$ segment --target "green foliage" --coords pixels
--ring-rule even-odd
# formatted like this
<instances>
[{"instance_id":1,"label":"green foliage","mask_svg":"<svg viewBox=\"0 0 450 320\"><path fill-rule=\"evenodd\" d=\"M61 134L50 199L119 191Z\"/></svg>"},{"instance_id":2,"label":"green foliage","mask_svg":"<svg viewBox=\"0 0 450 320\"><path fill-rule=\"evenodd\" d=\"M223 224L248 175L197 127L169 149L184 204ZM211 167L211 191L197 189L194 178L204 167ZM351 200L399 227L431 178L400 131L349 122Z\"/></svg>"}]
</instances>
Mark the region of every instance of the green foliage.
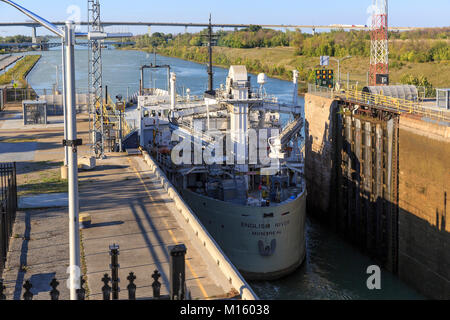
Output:
<instances>
[{"instance_id":1,"label":"green foliage","mask_svg":"<svg viewBox=\"0 0 450 320\"><path fill-rule=\"evenodd\" d=\"M429 82L427 78L422 75L418 76L414 76L410 74L406 74L400 79L401 83L406 84L414 85L418 87L423 87L425 90L425 96L428 97L433 97L436 95L436 91L433 87L433 85Z\"/></svg>"},{"instance_id":2,"label":"green foliage","mask_svg":"<svg viewBox=\"0 0 450 320\"><path fill-rule=\"evenodd\" d=\"M354 31L334 30L313 35L303 33L299 30L283 32L271 29L265 29L260 26L252 25L248 28L232 31L220 31L216 33L218 46L234 48L248 48L290 46L296 48L296 54L308 57L317 57L323 55L342 57L349 55L364 57L370 56L370 33L366 31ZM450 28L436 28L432 29L403 32L390 32L390 58L396 60L407 62L426 62L450 60L450 47L448 43L450 36ZM207 28L198 33L185 33L174 36L170 34L154 33L151 37L147 35L140 36L136 39L137 47L142 48L148 47L183 46L203 46L206 42Z\"/></svg>"},{"instance_id":3,"label":"green foliage","mask_svg":"<svg viewBox=\"0 0 450 320\"><path fill-rule=\"evenodd\" d=\"M422 63L426 62L439 61L450 60L450 46L448 42L437 40L439 41L415 40L409 40L401 41L401 40L392 43L390 47L390 57L401 61L410 62L415 62Z\"/></svg>"},{"instance_id":4,"label":"green foliage","mask_svg":"<svg viewBox=\"0 0 450 320\"><path fill-rule=\"evenodd\" d=\"M285 46L289 46L290 42L288 34L283 32L270 29L262 29L261 27L251 26L250 28L225 34L219 38L218 45L221 46L235 48L244 48L267 47Z\"/></svg>"},{"instance_id":5,"label":"green foliage","mask_svg":"<svg viewBox=\"0 0 450 320\"><path fill-rule=\"evenodd\" d=\"M166 34L157 32L155 33L154 33L150 36L147 34L140 36L135 39L136 41L136 45L138 48L153 47L153 48L166 45L172 38L172 34Z\"/></svg>"},{"instance_id":6,"label":"green foliage","mask_svg":"<svg viewBox=\"0 0 450 320\"><path fill-rule=\"evenodd\" d=\"M26 87L26 83L25 78L28 73L41 57L40 55L27 55L16 63L13 68L10 69L6 72L0 75L0 85L9 84L12 80L16 80L21 82L21 87Z\"/></svg>"},{"instance_id":7,"label":"green foliage","mask_svg":"<svg viewBox=\"0 0 450 320\"><path fill-rule=\"evenodd\" d=\"M16 36L0 37L0 43L17 43L32 42L32 37L21 35L14 35Z\"/></svg>"}]
</instances>

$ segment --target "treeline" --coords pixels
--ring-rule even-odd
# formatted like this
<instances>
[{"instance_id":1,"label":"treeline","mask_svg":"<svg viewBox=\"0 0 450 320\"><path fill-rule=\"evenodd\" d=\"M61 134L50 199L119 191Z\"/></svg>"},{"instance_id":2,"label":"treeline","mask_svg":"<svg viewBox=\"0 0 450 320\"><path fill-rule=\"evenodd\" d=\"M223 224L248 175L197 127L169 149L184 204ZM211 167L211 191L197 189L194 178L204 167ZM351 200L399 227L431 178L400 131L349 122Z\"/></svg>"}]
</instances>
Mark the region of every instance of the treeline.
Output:
<instances>
[{"instance_id":1,"label":"treeline","mask_svg":"<svg viewBox=\"0 0 450 320\"><path fill-rule=\"evenodd\" d=\"M333 31L328 33L322 33L315 36L306 36L302 34L297 35L294 45L297 49L297 54L311 57L315 57L323 55L342 57L347 55L369 57L371 48L370 33L363 31L352 31L348 32L338 31ZM391 39L389 46L389 58L401 61L415 62L419 63L437 61L450 60L450 46L447 39L441 40L433 38L429 39L423 39L418 36L407 39Z\"/></svg>"},{"instance_id":2,"label":"treeline","mask_svg":"<svg viewBox=\"0 0 450 320\"><path fill-rule=\"evenodd\" d=\"M32 37L30 37L22 35L16 35L14 36L0 37L0 43L19 43L32 42Z\"/></svg>"},{"instance_id":3,"label":"treeline","mask_svg":"<svg viewBox=\"0 0 450 320\"><path fill-rule=\"evenodd\" d=\"M341 57L349 55L366 57L370 56L370 32L364 31L352 31L334 30L313 35L303 33L299 30L293 31L288 30L284 32L270 29L265 29L258 26L252 26L246 29L231 31L217 31L215 39L215 45L232 48L248 48L288 46L296 48L296 55L311 57L317 57L323 55ZM390 58L395 60L411 62L426 62L450 60L450 28L436 28L432 29L402 32L390 32ZM137 48L174 46L178 47L187 46L202 46L207 44L207 29L197 33L186 33L177 35L158 33L136 37L136 44Z\"/></svg>"},{"instance_id":4,"label":"treeline","mask_svg":"<svg viewBox=\"0 0 450 320\"><path fill-rule=\"evenodd\" d=\"M282 66L265 63L258 59L253 59L245 57L231 57L223 53L217 52L213 55L213 64L228 67L231 65L245 65L249 73L265 73L269 76L287 80L292 80L292 70L289 70ZM167 46L165 47L161 47L157 49L158 53L164 55L197 62L202 63L208 63L208 51L206 47L180 46ZM298 66L299 75L299 79L304 81L314 79L314 71L306 67Z\"/></svg>"}]
</instances>

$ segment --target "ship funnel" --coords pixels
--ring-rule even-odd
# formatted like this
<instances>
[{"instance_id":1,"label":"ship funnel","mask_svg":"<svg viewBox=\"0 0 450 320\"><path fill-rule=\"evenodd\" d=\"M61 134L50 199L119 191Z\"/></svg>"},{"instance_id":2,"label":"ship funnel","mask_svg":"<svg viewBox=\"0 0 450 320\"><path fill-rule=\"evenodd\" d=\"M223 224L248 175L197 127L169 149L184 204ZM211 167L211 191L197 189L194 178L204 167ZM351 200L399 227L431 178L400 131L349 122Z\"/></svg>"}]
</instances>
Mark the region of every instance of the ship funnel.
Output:
<instances>
[{"instance_id":1,"label":"ship funnel","mask_svg":"<svg viewBox=\"0 0 450 320\"><path fill-rule=\"evenodd\" d=\"M293 105L296 106L297 106L298 102L298 83L299 71L297 70L293 70L293 81L294 85L293 92Z\"/></svg>"},{"instance_id":2,"label":"ship funnel","mask_svg":"<svg viewBox=\"0 0 450 320\"><path fill-rule=\"evenodd\" d=\"M171 106L171 110L174 111L176 103L176 75L173 71L171 74L170 72L170 92Z\"/></svg>"},{"instance_id":3,"label":"ship funnel","mask_svg":"<svg viewBox=\"0 0 450 320\"><path fill-rule=\"evenodd\" d=\"M263 85L266 83L267 79L266 74L264 73L260 73L259 75L258 73L257 82L258 84Z\"/></svg>"}]
</instances>

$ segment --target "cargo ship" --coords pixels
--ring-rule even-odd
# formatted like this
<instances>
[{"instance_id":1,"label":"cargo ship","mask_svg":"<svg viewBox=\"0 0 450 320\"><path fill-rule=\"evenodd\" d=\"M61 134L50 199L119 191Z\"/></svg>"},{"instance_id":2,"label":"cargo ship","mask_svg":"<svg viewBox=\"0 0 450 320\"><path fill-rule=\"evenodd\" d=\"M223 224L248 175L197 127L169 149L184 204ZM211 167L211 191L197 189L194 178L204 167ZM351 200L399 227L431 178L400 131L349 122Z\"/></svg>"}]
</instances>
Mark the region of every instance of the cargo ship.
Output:
<instances>
[{"instance_id":1,"label":"cargo ship","mask_svg":"<svg viewBox=\"0 0 450 320\"><path fill-rule=\"evenodd\" d=\"M303 139L303 107L297 104L297 72L293 71L293 103L280 103L276 96L268 95L265 89L266 75L258 74L258 87L253 89L245 66L231 66L225 84L214 90L207 90L203 96L192 96L188 89L180 95L176 91L176 74L170 71L170 67L155 65L145 66L150 69L167 68L167 90L145 87L142 73L136 113L140 146L148 151L232 262L248 280L269 280L279 278L289 274L301 265L305 258L305 248L306 186L303 173L304 168ZM282 113L290 121L282 121Z\"/></svg>"}]
</instances>

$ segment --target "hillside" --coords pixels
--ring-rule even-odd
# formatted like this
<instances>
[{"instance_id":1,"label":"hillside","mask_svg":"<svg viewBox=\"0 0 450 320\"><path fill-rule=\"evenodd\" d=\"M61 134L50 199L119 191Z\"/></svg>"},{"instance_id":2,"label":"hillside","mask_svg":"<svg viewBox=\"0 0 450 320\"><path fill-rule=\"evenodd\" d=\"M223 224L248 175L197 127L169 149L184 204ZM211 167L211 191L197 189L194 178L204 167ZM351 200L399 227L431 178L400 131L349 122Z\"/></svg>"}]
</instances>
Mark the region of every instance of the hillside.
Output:
<instances>
[{"instance_id":1,"label":"hillside","mask_svg":"<svg viewBox=\"0 0 450 320\"><path fill-rule=\"evenodd\" d=\"M351 84L365 85L369 68L370 44L370 33L363 31L354 31L348 32L336 30L313 35L301 33L299 30L282 32L253 26L247 30L231 31L219 31L216 36L213 61L215 65L226 67L233 64L244 64L251 73L263 72L272 77L288 80L292 79L292 70L297 69L300 74L300 82L314 82L314 69L319 65L319 55L331 55L330 68L334 69L337 81L337 62L332 58L340 58L350 55L353 57L341 63L341 81L347 82L347 72ZM450 28L438 28L421 32L415 31L390 34L390 83L411 83L427 87L427 91L431 96L434 88L450 87ZM205 30L194 34L188 33L176 35L156 33L151 36L146 35L137 37L135 48L151 52L155 49L159 54L202 63L206 63L208 59ZM299 90L305 91L305 83Z\"/></svg>"}]
</instances>

